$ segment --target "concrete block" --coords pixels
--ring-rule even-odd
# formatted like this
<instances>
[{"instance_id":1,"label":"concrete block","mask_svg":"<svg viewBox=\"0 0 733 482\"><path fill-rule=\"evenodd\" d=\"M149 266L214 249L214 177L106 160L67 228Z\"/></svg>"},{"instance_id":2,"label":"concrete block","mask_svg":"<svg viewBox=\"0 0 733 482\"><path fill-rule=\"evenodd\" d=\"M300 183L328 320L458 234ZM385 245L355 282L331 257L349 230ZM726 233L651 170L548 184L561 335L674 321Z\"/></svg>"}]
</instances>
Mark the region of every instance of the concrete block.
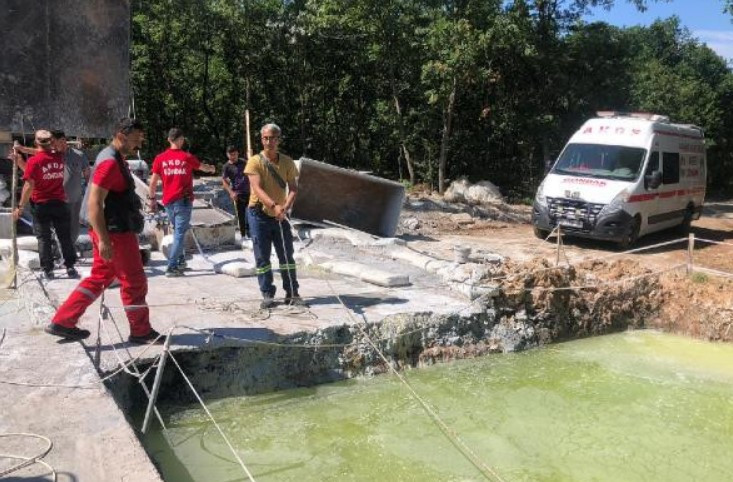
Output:
<instances>
[{"instance_id":1,"label":"concrete block","mask_svg":"<svg viewBox=\"0 0 733 482\"><path fill-rule=\"evenodd\" d=\"M38 252L38 244L37 239L33 236L22 236L17 238L17 246L19 250L31 251ZM12 239L0 239L0 256L6 259L12 257Z\"/></svg>"},{"instance_id":2,"label":"concrete block","mask_svg":"<svg viewBox=\"0 0 733 482\"><path fill-rule=\"evenodd\" d=\"M322 264L321 266L329 271L342 275L354 277L366 282L380 286L391 287L406 286L410 284L409 276L395 274L380 270L374 268L360 263L340 261L329 261Z\"/></svg>"},{"instance_id":3,"label":"concrete block","mask_svg":"<svg viewBox=\"0 0 733 482\"><path fill-rule=\"evenodd\" d=\"M235 226L231 225L218 225L214 226L192 226L184 238L184 252L197 252L196 244L193 237L194 232L203 250L217 249L223 246L236 246L235 239ZM172 241L172 235L167 233L164 229L157 227L155 230L155 240L152 244L158 246L158 250L167 255L164 251L164 239L170 236Z\"/></svg>"},{"instance_id":4,"label":"concrete block","mask_svg":"<svg viewBox=\"0 0 733 482\"><path fill-rule=\"evenodd\" d=\"M193 239L193 234L195 234L198 241L203 249L209 249L218 248L222 246L231 246L235 245L235 235L236 229L234 225L222 224L211 226L192 226L191 230L186 235L186 247L195 250L195 243Z\"/></svg>"},{"instance_id":5,"label":"concrete block","mask_svg":"<svg viewBox=\"0 0 733 482\"><path fill-rule=\"evenodd\" d=\"M404 261L425 271L429 263L437 261L436 259L409 249L396 247L396 248L389 251L389 255L394 259Z\"/></svg>"},{"instance_id":6,"label":"concrete block","mask_svg":"<svg viewBox=\"0 0 733 482\"><path fill-rule=\"evenodd\" d=\"M245 262L234 261L215 265L215 272L228 275L237 278L256 275L256 270L255 266Z\"/></svg>"},{"instance_id":7,"label":"concrete block","mask_svg":"<svg viewBox=\"0 0 733 482\"><path fill-rule=\"evenodd\" d=\"M8 212L0 212L0 239L10 239L12 236L12 228L13 220L12 213Z\"/></svg>"},{"instance_id":8,"label":"concrete block","mask_svg":"<svg viewBox=\"0 0 733 482\"><path fill-rule=\"evenodd\" d=\"M12 263L7 260L2 260L0 263L0 288L8 288L12 285L13 277Z\"/></svg>"},{"instance_id":9,"label":"concrete block","mask_svg":"<svg viewBox=\"0 0 733 482\"><path fill-rule=\"evenodd\" d=\"M31 251L19 250L18 255L18 262L19 266L29 269L35 270L40 269L40 259L38 253Z\"/></svg>"},{"instance_id":10,"label":"concrete block","mask_svg":"<svg viewBox=\"0 0 733 482\"><path fill-rule=\"evenodd\" d=\"M460 225L473 224L475 221L471 215L467 213L458 213L450 215L450 219L454 222Z\"/></svg>"},{"instance_id":11,"label":"concrete block","mask_svg":"<svg viewBox=\"0 0 733 482\"><path fill-rule=\"evenodd\" d=\"M379 236L394 236L405 195L405 188L402 184L392 181L308 159L300 159L298 196L293 207L292 217L313 222L332 222Z\"/></svg>"}]
</instances>

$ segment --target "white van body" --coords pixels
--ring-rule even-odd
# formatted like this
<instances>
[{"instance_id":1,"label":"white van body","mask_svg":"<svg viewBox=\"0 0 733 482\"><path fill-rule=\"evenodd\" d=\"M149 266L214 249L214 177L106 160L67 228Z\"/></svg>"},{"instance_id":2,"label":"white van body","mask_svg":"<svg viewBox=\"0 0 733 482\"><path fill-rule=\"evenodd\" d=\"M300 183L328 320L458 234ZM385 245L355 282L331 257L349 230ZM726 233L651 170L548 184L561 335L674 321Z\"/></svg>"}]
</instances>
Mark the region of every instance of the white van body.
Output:
<instances>
[{"instance_id":1,"label":"white van body","mask_svg":"<svg viewBox=\"0 0 733 482\"><path fill-rule=\"evenodd\" d=\"M587 121L571 138L538 189L534 203L532 219L537 236L545 236L558 225L568 235L615 241L626 248L642 235L680 225L685 228L701 214L706 188L706 162L703 131L698 126L671 124L666 117L648 114L622 114L610 112Z\"/></svg>"}]
</instances>

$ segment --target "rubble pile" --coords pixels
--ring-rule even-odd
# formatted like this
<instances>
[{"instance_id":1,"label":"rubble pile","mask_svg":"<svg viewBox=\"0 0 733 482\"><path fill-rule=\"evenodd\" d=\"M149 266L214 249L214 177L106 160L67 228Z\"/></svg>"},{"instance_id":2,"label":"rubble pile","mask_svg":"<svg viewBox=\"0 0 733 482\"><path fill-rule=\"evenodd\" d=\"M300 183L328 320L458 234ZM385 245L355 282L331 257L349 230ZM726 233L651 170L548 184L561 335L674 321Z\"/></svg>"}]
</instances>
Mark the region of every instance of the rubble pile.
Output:
<instances>
[{"instance_id":1,"label":"rubble pile","mask_svg":"<svg viewBox=\"0 0 733 482\"><path fill-rule=\"evenodd\" d=\"M501 228L508 224L520 224L530 222L531 206L519 206L506 203L498 188L489 181L481 181L475 184L469 183L464 177L451 184L443 196L434 193L414 192L405 199L397 234L439 234L445 232L467 232Z\"/></svg>"}]
</instances>

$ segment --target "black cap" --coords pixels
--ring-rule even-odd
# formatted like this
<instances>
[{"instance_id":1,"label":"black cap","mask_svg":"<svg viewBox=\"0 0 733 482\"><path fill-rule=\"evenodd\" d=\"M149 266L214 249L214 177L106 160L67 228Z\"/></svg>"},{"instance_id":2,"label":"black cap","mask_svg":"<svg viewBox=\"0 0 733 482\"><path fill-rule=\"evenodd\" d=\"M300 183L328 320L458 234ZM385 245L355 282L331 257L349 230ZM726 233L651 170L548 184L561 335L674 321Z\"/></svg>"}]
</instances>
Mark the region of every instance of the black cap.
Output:
<instances>
[{"instance_id":1,"label":"black cap","mask_svg":"<svg viewBox=\"0 0 733 482\"><path fill-rule=\"evenodd\" d=\"M63 130L52 130L51 133L53 138L58 140L59 139L64 139L66 138L65 134Z\"/></svg>"}]
</instances>

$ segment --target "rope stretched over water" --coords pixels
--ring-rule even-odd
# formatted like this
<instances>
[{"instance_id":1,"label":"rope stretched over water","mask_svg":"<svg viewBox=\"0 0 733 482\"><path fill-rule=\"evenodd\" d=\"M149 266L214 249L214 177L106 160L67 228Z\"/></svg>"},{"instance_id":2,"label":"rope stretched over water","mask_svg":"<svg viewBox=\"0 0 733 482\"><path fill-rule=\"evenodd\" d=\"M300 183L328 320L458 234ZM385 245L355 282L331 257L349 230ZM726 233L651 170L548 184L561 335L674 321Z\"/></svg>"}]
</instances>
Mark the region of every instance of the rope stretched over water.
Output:
<instances>
[{"instance_id":1,"label":"rope stretched over water","mask_svg":"<svg viewBox=\"0 0 733 482\"><path fill-rule=\"evenodd\" d=\"M217 429L250 481L254 482L254 478L231 443L226 435L214 418L209 410L178 362L171 352L167 353L178 369L184 379L211 421Z\"/></svg>"}]
</instances>

